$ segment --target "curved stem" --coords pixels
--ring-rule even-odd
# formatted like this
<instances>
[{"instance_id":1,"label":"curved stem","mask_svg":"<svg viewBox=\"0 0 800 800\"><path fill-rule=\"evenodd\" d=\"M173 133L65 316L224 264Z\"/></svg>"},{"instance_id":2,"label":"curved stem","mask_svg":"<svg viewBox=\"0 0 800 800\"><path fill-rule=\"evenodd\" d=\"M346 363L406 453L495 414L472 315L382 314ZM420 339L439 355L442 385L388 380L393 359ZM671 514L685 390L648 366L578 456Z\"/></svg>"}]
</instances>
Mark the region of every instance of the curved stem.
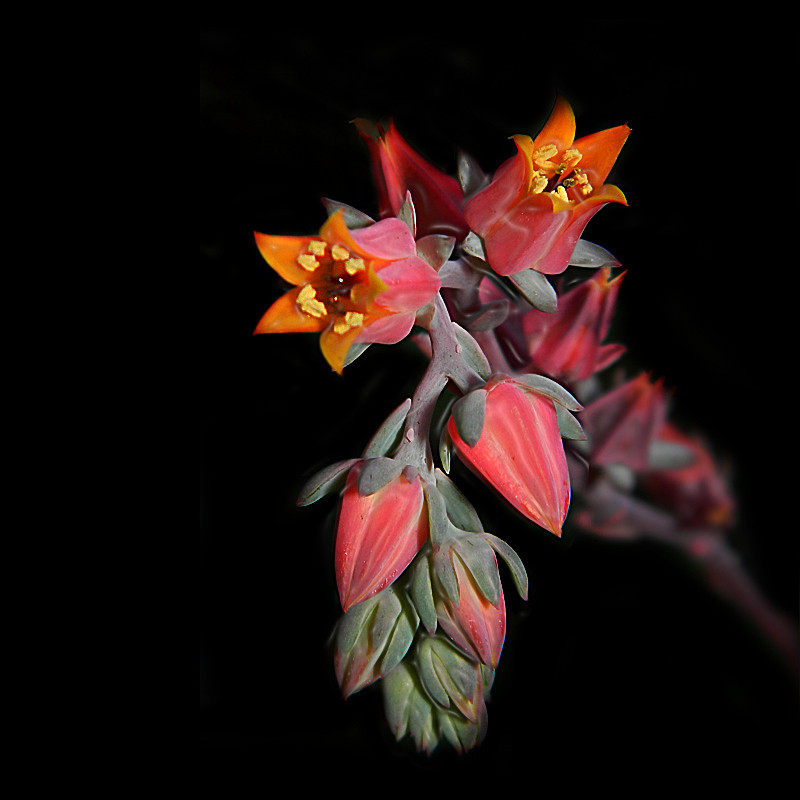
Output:
<instances>
[{"instance_id":1,"label":"curved stem","mask_svg":"<svg viewBox=\"0 0 800 800\"><path fill-rule=\"evenodd\" d=\"M404 437L394 457L427 473L431 479L434 466L430 443L430 433L436 402L451 380L465 393L482 385L483 381L464 359L457 341L449 313L441 295L437 294L433 302L433 310L427 328L430 336L432 356L427 368L412 397L411 407L405 420Z\"/></svg>"}]
</instances>

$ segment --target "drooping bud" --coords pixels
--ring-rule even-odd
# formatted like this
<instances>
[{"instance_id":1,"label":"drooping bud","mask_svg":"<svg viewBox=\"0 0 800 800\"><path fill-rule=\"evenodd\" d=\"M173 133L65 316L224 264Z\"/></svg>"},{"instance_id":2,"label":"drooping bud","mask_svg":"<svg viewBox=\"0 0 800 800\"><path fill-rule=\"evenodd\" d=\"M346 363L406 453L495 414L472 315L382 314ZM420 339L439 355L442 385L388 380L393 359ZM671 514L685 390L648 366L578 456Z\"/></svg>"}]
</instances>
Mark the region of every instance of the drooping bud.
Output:
<instances>
[{"instance_id":1,"label":"drooping bud","mask_svg":"<svg viewBox=\"0 0 800 800\"><path fill-rule=\"evenodd\" d=\"M533 308L523 319L523 327L528 344L533 369L569 383L586 379L608 366L623 354L625 347L617 344L602 344L609 330L624 272L610 280L610 267L596 271L593 276L560 295L557 310L548 314Z\"/></svg>"},{"instance_id":2,"label":"drooping bud","mask_svg":"<svg viewBox=\"0 0 800 800\"><path fill-rule=\"evenodd\" d=\"M390 586L378 594L351 608L340 620L336 629L334 653L334 668L343 696L347 697L383 677L402 661L412 642L419 623L419 617L405 595Z\"/></svg>"},{"instance_id":3,"label":"drooping bud","mask_svg":"<svg viewBox=\"0 0 800 800\"><path fill-rule=\"evenodd\" d=\"M666 414L667 400L662 378L652 382L648 374L644 372L615 387L587 405L582 416L583 424L590 441L590 462L595 465L620 464L638 471L647 469L652 445L663 426Z\"/></svg>"},{"instance_id":4,"label":"drooping bud","mask_svg":"<svg viewBox=\"0 0 800 800\"><path fill-rule=\"evenodd\" d=\"M433 556L433 569L436 583L435 606L439 626L459 648L487 666L495 669L499 661L505 639L506 623L505 602L495 553L481 534L461 536L453 541L450 546L438 549Z\"/></svg>"},{"instance_id":5,"label":"drooping bud","mask_svg":"<svg viewBox=\"0 0 800 800\"><path fill-rule=\"evenodd\" d=\"M529 519L559 536L570 503L570 487L568 471L555 403L561 401L543 392L535 382L525 385L507 376L495 376L484 387L486 396L482 429L476 444L472 447L460 436L453 418L448 421L448 431L459 457L477 474L493 487L515 508ZM548 382L542 380L547 391Z\"/></svg>"},{"instance_id":6,"label":"drooping bud","mask_svg":"<svg viewBox=\"0 0 800 800\"><path fill-rule=\"evenodd\" d=\"M385 462L374 460L360 463L350 471L342 497L337 530L335 552L335 572L342 607L345 611L387 587L405 570L428 537L429 528L422 483L418 473L409 478L409 469L396 474L375 491L365 493L364 484L372 481L360 480L362 469L373 461L380 465Z\"/></svg>"},{"instance_id":7,"label":"drooping bud","mask_svg":"<svg viewBox=\"0 0 800 800\"><path fill-rule=\"evenodd\" d=\"M462 212L462 192L458 181L427 162L399 133L392 120L385 129L367 120L357 118L354 123L367 146L371 161L373 174L378 191L381 217L397 215L410 192L416 210L418 235L441 234L456 237L459 241L465 237L469 229Z\"/></svg>"}]
</instances>

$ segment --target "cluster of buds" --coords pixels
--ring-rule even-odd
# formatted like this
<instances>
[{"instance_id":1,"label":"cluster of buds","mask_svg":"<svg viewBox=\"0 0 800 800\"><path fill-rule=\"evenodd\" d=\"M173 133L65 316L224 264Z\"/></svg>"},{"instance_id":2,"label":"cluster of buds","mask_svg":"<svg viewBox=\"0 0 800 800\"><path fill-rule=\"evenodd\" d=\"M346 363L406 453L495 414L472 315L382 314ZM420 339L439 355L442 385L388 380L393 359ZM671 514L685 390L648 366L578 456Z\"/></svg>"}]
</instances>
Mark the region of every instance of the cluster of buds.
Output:
<instances>
[{"instance_id":1,"label":"cluster of buds","mask_svg":"<svg viewBox=\"0 0 800 800\"><path fill-rule=\"evenodd\" d=\"M627 203L621 190L605 182L630 132L627 124L576 139L574 115L562 97L538 136L513 136L517 152L490 174L460 153L457 178L440 171L409 146L395 126L356 120L356 129L366 144L377 189L377 219L340 201L322 200L328 215L317 235L290 236L254 235L263 258L289 286L258 322L255 333L318 333L323 357L339 375L373 343L394 344L411 335L428 362L413 394L388 415L360 454L331 465L308 479L297 502L304 506L331 495L338 498L334 569L342 613L332 640L335 673L345 698L376 684L382 689L387 724L398 739L409 736L419 750L430 753L444 740L461 753L480 744L487 731L487 701L506 637L506 606L499 565L508 571L521 598L528 599L528 579L522 560L507 542L484 529L478 512L450 475L454 457L495 491L531 530L561 536L568 514L583 532L620 538L649 535L685 543L687 551L707 556L709 536L719 541L734 512L732 499L707 450L668 422L666 390L648 374L604 376L626 348L606 341L625 272L608 250L581 238L589 219L607 203Z\"/></svg>"}]
</instances>

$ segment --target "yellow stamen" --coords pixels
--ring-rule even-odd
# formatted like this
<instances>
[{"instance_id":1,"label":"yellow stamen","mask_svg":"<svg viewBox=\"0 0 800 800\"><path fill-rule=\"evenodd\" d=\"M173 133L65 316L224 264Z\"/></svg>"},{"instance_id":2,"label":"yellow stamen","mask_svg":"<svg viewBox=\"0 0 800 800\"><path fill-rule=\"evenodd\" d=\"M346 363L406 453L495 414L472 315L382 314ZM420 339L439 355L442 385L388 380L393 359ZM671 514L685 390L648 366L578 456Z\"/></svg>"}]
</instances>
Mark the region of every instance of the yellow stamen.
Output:
<instances>
[{"instance_id":1,"label":"yellow stamen","mask_svg":"<svg viewBox=\"0 0 800 800\"><path fill-rule=\"evenodd\" d=\"M349 311L345 313L343 318L339 318L334 325L333 329L336 334L343 334L352 328L362 327L363 323L363 313Z\"/></svg>"},{"instance_id":2,"label":"yellow stamen","mask_svg":"<svg viewBox=\"0 0 800 800\"><path fill-rule=\"evenodd\" d=\"M573 167L582 159L582 154L577 148L570 148L564 152L563 161L565 168Z\"/></svg>"},{"instance_id":3,"label":"yellow stamen","mask_svg":"<svg viewBox=\"0 0 800 800\"><path fill-rule=\"evenodd\" d=\"M531 193L538 194L544 191L548 183L548 178L540 172L537 172L532 176Z\"/></svg>"},{"instance_id":4,"label":"yellow stamen","mask_svg":"<svg viewBox=\"0 0 800 800\"><path fill-rule=\"evenodd\" d=\"M339 261L344 261L350 257L350 253L347 249L340 245L337 244L332 247L331 254L334 260Z\"/></svg>"},{"instance_id":5,"label":"yellow stamen","mask_svg":"<svg viewBox=\"0 0 800 800\"><path fill-rule=\"evenodd\" d=\"M345 260L345 270L351 276L365 269L365 263L361 258L355 257Z\"/></svg>"},{"instance_id":6,"label":"yellow stamen","mask_svg":"<svg viewBox=\"0 0 800 800\"><path fill-rule=\"evenodd\" d=\"M311 240L308 245L308 251L314 255L321 256L325 254L326 250L326 242L319 240Z\"/></svg>"},{"instance_id":7,"label":"yellow stamen","mask_svg":"<svg viewBox=\"0 0 800 800\"><path fill-rule=\"evenodd\" d=\"M302 268L310 272L315 270L319 265L319 263L313 254L305 253L298 256L297 261Z\"/></svg>"},{"instance_id":8,"label":"yellow stamen","mask_svg":"<svg viewBox=\"0 0 800 800\"><path fill-rule=\"evenodd\" d=\"M536 165L543 169L556 169L557 165L549 160L558 153L558 149L556 145L552 144L548 144L540 147L535 150L532 155L532 159Z\"/></svg>"},{"instance_id":9,"label":"yellow stamen","mask_svg":"<svg viewBox=\"0 0 800 800\"><path fill-rule=\"evenodd\" d=\"M580 190L584 196L589 195L593 190L593 186L589 183L588 176L576 169L575 180L577 185L579 186Z\"/></svg>"},{"instance_id":10,"label":"yellow stamen","mask_svg":"<svg viewBox=\"0 0 800 800\"><path fill-rule=\"evenodd\" d=\"M566 191L563 186L559 185L554 191L553 193L558 195L557 196L565 202L569 202L569 198Z\"/></svg>"},{"instance_id":11,"label":"yellow stamen","mask_svg":"<svg viewBox=\"0 0 800 800\"><path fill-rule=\"evenodd\" d=\"M302 311L316 318L321 318L327 315L327 310L324 304L316 299L316 291L310 284L306 284L301 290L297 296L296 303Z\"/></svg>"}]
</instances>

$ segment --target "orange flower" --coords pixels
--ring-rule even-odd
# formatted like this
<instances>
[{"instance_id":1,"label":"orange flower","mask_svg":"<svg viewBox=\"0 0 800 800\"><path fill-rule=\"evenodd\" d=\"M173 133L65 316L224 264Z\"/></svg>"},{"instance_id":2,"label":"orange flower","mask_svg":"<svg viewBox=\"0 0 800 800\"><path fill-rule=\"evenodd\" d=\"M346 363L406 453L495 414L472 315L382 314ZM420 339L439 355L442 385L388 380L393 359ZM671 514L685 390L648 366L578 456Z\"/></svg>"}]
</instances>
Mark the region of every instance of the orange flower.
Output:
<instances>
[{"instance_id":1,"label":"orange flower","mask_svg":"<svg viewBox=\"0 0 800 800\"><path fill-rule=\"evenodd\" d=\"M327 219L317 236L278 236L255 233L256 244L267 263L285 280L294 286L274 303L259 321L254 333L319 332L322 353L333 369L341 374L350 348L355 342L395 344L411 331L417 311L431 301L441 286L437 271L416 254L416 243L408 227L398 218L389 218L355 230L348 230L340 210Z\"/></svg>"},{"instance_id":2,"label":"orange flower","mask_svg":"<svg viewBox=\"0 0 800 800\"><path fill-rule=\"evenodd\" d=\"M472 230L482 238L488 262L497 274L508 276L530 267L544 274L558 274L565 270L577 242L590 218L602 207L610 202L627 204L624 194L615 186L604 183L630 132L628 125L618 126L575 140L575 119L570 105L559 97L548 121L535 139L525 135L513 136L518 153L499 167L490 184L471 197L465 205L465 217Z\"/></svg>"}]
</instances>

